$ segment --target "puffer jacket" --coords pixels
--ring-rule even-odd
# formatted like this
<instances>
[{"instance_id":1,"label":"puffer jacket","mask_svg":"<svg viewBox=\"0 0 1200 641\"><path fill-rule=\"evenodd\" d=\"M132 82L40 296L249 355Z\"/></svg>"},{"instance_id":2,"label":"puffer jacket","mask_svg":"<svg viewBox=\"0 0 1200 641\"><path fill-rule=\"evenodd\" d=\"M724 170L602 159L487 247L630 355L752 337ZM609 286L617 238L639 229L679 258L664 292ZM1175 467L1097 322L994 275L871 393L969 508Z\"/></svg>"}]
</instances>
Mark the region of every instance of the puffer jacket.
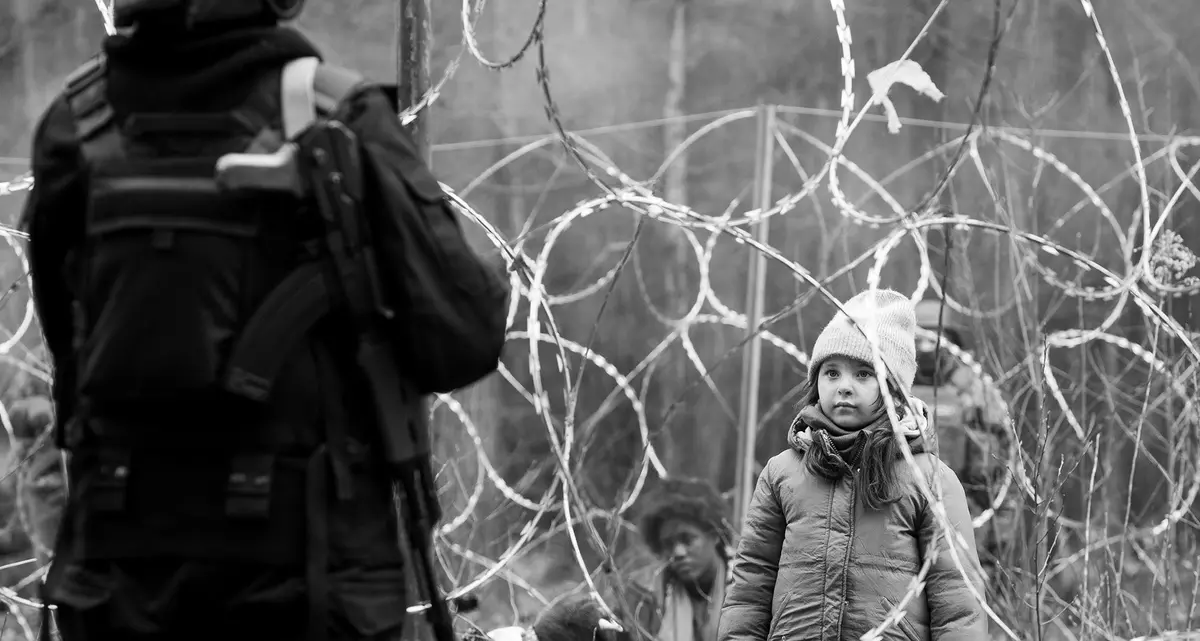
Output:
<instances>
[{"instance_id":1,"label":"puffer jacket","mask_svg":"<svg viewBox=\"0 0 1200 641\"><path fill-rule=\"evenodd\" d=\"M981 641L988 638L986 616L951 557L948 541L917 484L921 481L903 459L897 461L897 477L906 489L903 498L876 511L866 509L859 499L860 486L851 474L835 482L811 474L804 465L803 451L812 441L791 438L792 448L773 457L762 471L746 515L722 611L718 641L852 641L881 623L903 598L933 545L938 550L924 589L906 602L904 619L884 631L881 638L898 641ZM980 595L984 591L964 489L954 473L931 453L913 455L925 479L939 478L946 514L968 548L954 545L958 556Z\"/></svg>"}]
</instances>

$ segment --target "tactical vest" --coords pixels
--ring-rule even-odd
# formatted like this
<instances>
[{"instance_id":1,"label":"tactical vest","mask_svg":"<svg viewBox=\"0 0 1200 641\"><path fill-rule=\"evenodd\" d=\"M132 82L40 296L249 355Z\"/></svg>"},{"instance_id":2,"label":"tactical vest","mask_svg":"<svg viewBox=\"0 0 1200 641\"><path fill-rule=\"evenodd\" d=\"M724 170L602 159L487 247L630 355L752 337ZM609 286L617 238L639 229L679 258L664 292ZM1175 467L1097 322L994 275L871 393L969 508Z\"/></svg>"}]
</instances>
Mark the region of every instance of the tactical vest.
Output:
<instances>
[{"instance_id":1,"label":"tactical vest","mask_svg":"<svg viewBox=\"0 0 1200 641\"><path fill-rule=\"evenodd\" d=\"M292 336L272 322L322 268L318 256L324 228L308 203L282 194L229 192L218 187L214 167L226 154L271 152L334 107L362 81L351 72L318 64L315 58L298 59L265 78L240 106L226 112L135 113L117 115L107 98L106 60L100 55L71 76L65 95L74 117L88 184L84 237L75 257L74 341L80 410L58 438L90 471L89 481L71 489L80 508L71 518L86 520L90 539L104 542L102 556L153 556L157 547L184 555L288 564L312 559L311 541L321 537L304 518L324 513L325 443L335 437L326 410L341 402L329 354L340 346L316 337L329 306L319 307L305 323L285 323ZM255 362L256 354L272 362L271 381L250 375L236 363ZM323 392L330 402L308 397Z\"/></svg>"},{"instance_id":2,"label":"tactical vest","mask_svg":"<svg viewBox=\"0 0 1200 641\"><path fill-rule=\"evenodd\" d=\"M299 264L312 257L312 244L320 233L313 219L306 221L304 204L273 194L232 194L219 189L213 175L218 160L227 154L270 151L314 121L313 106L329 109L358 82L357 77L304 58L288 65L277 80L269 78L242 105L227 113L133 113L116 122L106 98L105 61L99 56L68 81L67 97L75 118L89 185L84 246L78 266L80 281L74 313L80 394L93 415L140 415L147 405L188 406L204 410L204 403L226 401L221 388L232 346L271 290ZM279 85L281 96L269 91Z\"/></svg>"}]
</instances>

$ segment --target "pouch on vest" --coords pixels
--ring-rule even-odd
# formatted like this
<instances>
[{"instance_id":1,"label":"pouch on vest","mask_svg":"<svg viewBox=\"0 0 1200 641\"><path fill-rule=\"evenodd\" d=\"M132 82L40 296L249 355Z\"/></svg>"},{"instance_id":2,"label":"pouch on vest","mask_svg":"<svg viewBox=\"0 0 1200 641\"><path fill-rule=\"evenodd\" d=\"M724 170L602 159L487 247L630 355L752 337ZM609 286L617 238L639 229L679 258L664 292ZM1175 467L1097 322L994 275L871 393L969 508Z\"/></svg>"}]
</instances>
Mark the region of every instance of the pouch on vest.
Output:
<instances>
[{"instance_id":1,"label":"pouch on vest","mask_svg":"<svg viewBox=\"0 0 1200 641\"><path fill-rule=\"evenodd\" d=\"M378 135L363 140L366 195L365 210L371 217L380 275L396 313L391 329L401 366L423 394L444 393L470 385L496 370L506 338L508 276L486 264L468 245L458 217L438 181L426 166L407 132L391 114L371 115L372 121L364 124Z\"/></svg>"}]
</instances>

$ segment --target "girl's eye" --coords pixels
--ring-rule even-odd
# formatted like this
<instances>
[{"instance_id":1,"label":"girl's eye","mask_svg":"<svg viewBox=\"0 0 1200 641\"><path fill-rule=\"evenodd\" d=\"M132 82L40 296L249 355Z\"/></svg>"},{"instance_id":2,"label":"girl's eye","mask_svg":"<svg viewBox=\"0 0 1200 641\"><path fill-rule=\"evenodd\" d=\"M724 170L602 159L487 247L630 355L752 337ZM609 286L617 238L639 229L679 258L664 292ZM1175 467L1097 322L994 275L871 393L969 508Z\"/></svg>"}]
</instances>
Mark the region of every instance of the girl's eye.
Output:
<instances>
[{"instance_id":1,"label":"girl's eye","mask_svg":"<svg viewBox=\"0 0 1200 641\"><path fill-rule=\"evenodd\" d=\"M839 373L835 370L826 370L825 373L826 376L832 378L836 377Z\"/></svg>"},{"instance_id":2,"label":"girl's eye","mask_svg":"<svg viewBox=\"0 0 1200 641\"><path fill-rule=\"evenodd\" d=\"M868 370L862 370L857 373L860 378L874 378L874 373Z\"/></svg>"}]
</instances>

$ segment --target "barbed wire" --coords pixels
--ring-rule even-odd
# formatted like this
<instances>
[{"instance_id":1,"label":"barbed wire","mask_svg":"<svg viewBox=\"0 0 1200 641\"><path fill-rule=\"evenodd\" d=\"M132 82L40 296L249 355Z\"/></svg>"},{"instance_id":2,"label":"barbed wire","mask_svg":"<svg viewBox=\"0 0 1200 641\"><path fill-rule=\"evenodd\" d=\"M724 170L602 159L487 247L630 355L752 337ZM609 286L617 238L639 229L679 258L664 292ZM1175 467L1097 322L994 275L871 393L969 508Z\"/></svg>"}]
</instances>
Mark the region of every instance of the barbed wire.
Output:
<instances>
[{"instance_id":1,"label":"barbed wire","mask_svg":"<svg viewBox=\"0 0 1200 641\"><path fill-rule=\"evenodd\" d=\"M1138 133L1115 60L1092 2L1079 0L1118 92L1117 101L1128 132L1039 130L899 117L901 124L965 132L920 156L914 164L956 152L944 180L969 167L995 203L1004 201L979 148L984 144L1023 153L1047 171L1054 171L1084 195L1044 233L1036 234L1011 224L940 211L907 211L879 180L843 152L861 123L887 119L867 112L886 96L875 93L856 111L852 34L843 0L830 0L839 47L842 84L839 110L778 106L779 113L838 118L832 145L789 123L777 122L771 132L789 158L798 158L791 141L806 142L826 159L819 170L805 175L793 159L804 185L766 207L741 210L736 202L720 214L707 214L657 196L653 187L671 162L712 133L757 115L757 109L739 109L569 131L554 98L545 53L545 0L540 0L529 33L516 53L497 63L486 58L473 31L485 3L462 0L462 47L435 85L400 118L409 123L436 102L467 53L488 70L508 70L531 51L545 114L554 134L434 145L432 149L449 151L518 143L529 144L486 170L477 182L553 140L603 194L582 201L537 229L545 235L537 249L526 248L531 230L509 239L448 185L443 185L461 216L477 224L509 265L514 292L507 317L508 341L527 346L527 381L502 363L497 375L531 407L547 436L556 470L540 497L529 498L502 477L470 412L454 394L437 396L430 412L446 411L457 420L473 448L477 476L457 514L450 514L439 529L439 548L483 569L457 583L450 596L466 594L497 578L519 585L543 603L547 599L513 570L513 564L548 535L538 528L543 516L555 511L561 519L553 529L567 536L587 590L598 593L577 527L607 569L615 565L610 539L601 535L597 522L628 529L626 518L652 473L663 478L668 472L655 447L646 400L655 365L670 349L681 348L697 379L717 393L712 366L706 365L692 341L692 331L710 325L750 332L802 368L808 361L804 349L769 328L787 315L781 312L752 328L748 317L718 295L711 276L714 247L723 238L758 253L840 309L841 304L811 269L755 237L745 228L791 212L824 187L841 217L856 225L885 230L884 238L847 264L869 264L868 289L878 288L892 254L909 239L920 264L913 300L933 294L958 314L981 321L993 320L1018 305L1017 296L987 311L949 295L934 276L924 231L947 228L969 235L990 235L1010 243L1017 262L1064 296L1082 303L1110 303L1111 309L1097 325L1047 332L1024 361L1038 372L1073 436L1084 446L1094 440L1063 392L1064 384L1050 362L1049 353L1099 342L1124 351L1159 375L1184 408L1179 413L1195 428L1194 390L1177 374L1180 364L1154 346L1147 347L1114 333L1114 324L1133 310L1158 333L1174 338L1192 368L1200 367L1200 353L1191 334L1163 309L1163 300L1195 295L1200 285L1169 280L1152 267L1156 247L1173 241L1166 223L1187 196L1200 200L1193 178L1200 162L1186 169L1180 151L1200 144L1200 138ZM679 318L652 306L642 271L634 269L640 295L668 334L626 373L594 349L595 331L584 344L562 335L556 310L601 295L606 303L646 221L672 226L681 236L698 273L695 296ZM578 483L582 462L575 449L622 400L633 414L641 444L636 476L609 510L588 503ZM578 222L601 213L635 215L635 234L614 266L593 280L567 292L551 293L546 287L553 252ZM706 122L669 155L650 179L638 182L614 164L587 137L679 122ZM450 540L449 536L479 517L485 481L512 505L527 513L518 537L494 560ZM1052 138L1129 142L1135 161L1109 184L1094 186L1041 142ZM1183 520L1200 493L1200 464L1189 478L1179 479L1158 522L1097 542L1049 565L1051 576L1091 552L1125 541L1155 539ZM1004 453L1007 472L991 506L973 520L977 529L989 522L1010 491L1040 502L1046 498L1034 484L1033 462L1019 449L1021 435L1011 417L1006 420L1012 448ZM1119 248L1117 268L1052 239L1071 217L1091 212L1111 231ZM1128 229L1102 196L1130 176L1138 183L1137 221ZM589 417L577 417L584 368L594 368L612 382L611 391ZM962 554L968 548L947 518L938 487L925 488L955 566L966 575ZM906 604L919 595L934 558L927 558L903 597L864 639L878 638L903 618ZM865 211L843 191L839 171L852 173L888 210L884 214ZM1163 165L1180 183L1174 193L1151 199L1147 174L1150 165ZM28 362L9 353L33 326L33 306L27 300L22 322L0 346L0 356ZM972 352L942 344L987 386L1000 384ZM21 612L41 605L2 587L0 594L31 639L31 629ZM27 271L21 231L4 226L0 232ZM35 188L29 173L0 184L0 197ZM949 3L941 0L900 59L905 60ZM991 618L1010 639L1022 637L971 587ZM1066 278L1047 263L1050 259L1068 262L1078 275ZM27 370L49 383L49 365L29 362ZM112 34L111 11L97 0L107 31ZM6 409L0 403L0 417L15 442ZM906 443L902 452L909 466L919 469ZM27 527L37 550L49 547ZM885 394L887 409L896 424L896 406ZM1163 148L1142 153L1146 143L1161 143ZM557 411L550 395L554 387L562 406ZM16 465L19 495L26 480ZM554 353L547 364L542 348Z\"/></svg>"},{"instance_id":2,"label":"barbed wire","mask_svg":"<svg viewBox=\"0 0 1200 641\"><path fill-rule=\"evenodd\" d=\"M678 123L688 123L712 119L735 113L746 111L752 107L737 108L619 123L572 130L574 135L582 137L620 133ZM1087 140L1125 142L1129 140L1129 134L1110 131L1043 128L1032 129L1025 127L988 124L988 130L992 132L1005 132L1021 138ZM460 151L535 142L553 138L555 134L528 134L512 136L430 144L432 152ZM899 116L897 120L906 126L948 131L963 131L970 127L970 123ZM838 119L841 111L815 107L777 104L773 106L778 113ZM1168 143L1192 137L1185 134L1137 133L1139 142ZM29 158L6 156L0 158L0 164L28 167ZM888 117L866 113L863 122L886 123ZM27 172L8 182L0 181L0 189L11 183L27 180L30 176Z\"/></svg>"}]
</instances>

